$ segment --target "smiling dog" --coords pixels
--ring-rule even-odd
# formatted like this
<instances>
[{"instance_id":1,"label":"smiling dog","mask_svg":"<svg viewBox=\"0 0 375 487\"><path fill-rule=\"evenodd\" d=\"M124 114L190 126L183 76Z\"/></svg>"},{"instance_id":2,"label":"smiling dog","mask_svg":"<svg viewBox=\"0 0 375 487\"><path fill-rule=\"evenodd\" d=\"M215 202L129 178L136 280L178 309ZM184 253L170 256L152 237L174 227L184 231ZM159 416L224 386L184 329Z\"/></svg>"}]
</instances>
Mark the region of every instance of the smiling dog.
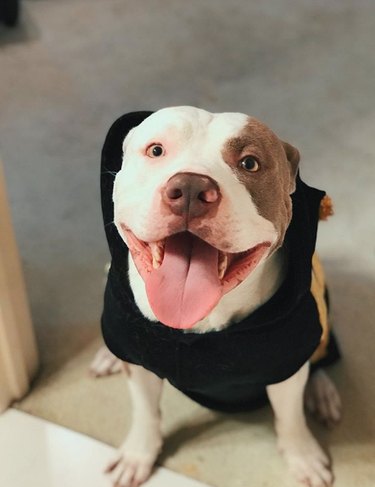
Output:
<instances>
[{"instance_id":1,"label":"smiling dog","mask_svg":"<svg viewBox=\"0 0 375 487\"><path fill-rule=\"evenodd\" d=\"M340 400L335 387L319 366L338 359L337 345L328 330L326 293L322 269L314 252L318 219L326 194L304 184L298 174L299 153L293 146L282 141L265 125L252 117L238 113L213 114L193 107L173 107L154 112L137 112L126 115L117 120L108 133L102 153L102 202L105 227L112 258L106 289L102 325L104 339L112 353L127 364L133 409L132 427L117 457L108 468L114 485L133 487L147 480L162 445L159 405L163 379L168 379L175 387L204 406L226 412L245 411L263 404L268 397L274 411L279 445L295 478L314 487L331 486L333 478L328 459L306 426L303 408L303 398L312 357L316 371L309 378L306 404L330 423L340 418Z\"/></svg>"}]
</instances>

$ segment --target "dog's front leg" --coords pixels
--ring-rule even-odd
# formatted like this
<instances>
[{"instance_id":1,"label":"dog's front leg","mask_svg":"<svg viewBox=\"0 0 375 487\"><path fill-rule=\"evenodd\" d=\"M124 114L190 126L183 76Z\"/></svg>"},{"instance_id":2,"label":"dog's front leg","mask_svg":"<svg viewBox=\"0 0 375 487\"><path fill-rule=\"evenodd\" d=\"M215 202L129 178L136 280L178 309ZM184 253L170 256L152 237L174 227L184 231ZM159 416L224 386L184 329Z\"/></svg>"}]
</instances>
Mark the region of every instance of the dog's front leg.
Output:
<instances>
[{"instance_id":1,"label":"dog's front leg","mask_svg":"<svg viewBox=\"0 0 375 487\"><path fill-rule=\"evenodd\" d=\"M267 393L275 414L275 426L278 437L278 446L285 458L294 476L300 481L312 487L326 487L332 485L333 477L330 467L330 463L328 458L312 435L306 424L303 399L304 391L309 371L309 365L307 362L298 372L288 379L280 383L274 384L267 387Z\"/></svg>"},{"instance_id":2,"label":"dog's front leg","mask_svg":"<svg viewBox=\"0 0 375 487\"><path fill-rule=\"evenodd\" d=\"M150 475L153 467L162 445L162 438L160 426L161 418L159 405L163 381L154 374L139 366L127 364L128 383L132 405L132 422L130 430L126 439L120 448L117 457L108 465L106 472L110 475L113 485L120 487L136 487L146 481Z\"/></svg>"}]
</instances>

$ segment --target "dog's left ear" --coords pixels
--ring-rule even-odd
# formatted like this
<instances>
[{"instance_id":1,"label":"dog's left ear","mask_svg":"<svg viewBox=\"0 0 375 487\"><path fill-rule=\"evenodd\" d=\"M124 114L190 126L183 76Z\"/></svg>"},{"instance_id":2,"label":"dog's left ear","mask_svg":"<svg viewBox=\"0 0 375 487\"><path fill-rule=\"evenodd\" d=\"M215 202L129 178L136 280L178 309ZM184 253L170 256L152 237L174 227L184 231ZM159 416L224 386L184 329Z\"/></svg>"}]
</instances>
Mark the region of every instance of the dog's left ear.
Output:
<instances>
[{"instance_id":1,"label":"dog's left ear","mask_svg":"<svg viewBox=\"0 0 375 487\"><path fill-rule=\"evenodd\" d=\"M298 170L298 167L300 159L300 154L298 150L293 146L287 142L281 141L290 167L290 194L294 193L296 186L296 178Z\"/></svg>"}]
</instances>

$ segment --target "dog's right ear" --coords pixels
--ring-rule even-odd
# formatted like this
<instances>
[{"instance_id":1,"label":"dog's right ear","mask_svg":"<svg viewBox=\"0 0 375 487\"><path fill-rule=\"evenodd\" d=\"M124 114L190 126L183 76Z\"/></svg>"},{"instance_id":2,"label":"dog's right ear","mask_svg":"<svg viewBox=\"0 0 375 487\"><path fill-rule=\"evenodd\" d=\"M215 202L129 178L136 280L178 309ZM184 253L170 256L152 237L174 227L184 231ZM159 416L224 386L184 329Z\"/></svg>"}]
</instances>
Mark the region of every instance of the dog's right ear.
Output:
<instances>
[{"instance_id":1,"label":"dog's right ear","mask_svg":"<svg viewBox=\"0 0 375 487\"><path fill-rule=\"evenodd\" d=\"M287 142L281 141L288 161L290 166L290 194L294 193L296 186L296 182L295 184L300 158L300 154L298 150L293 146Z\"/></svg>"}]
</instances>

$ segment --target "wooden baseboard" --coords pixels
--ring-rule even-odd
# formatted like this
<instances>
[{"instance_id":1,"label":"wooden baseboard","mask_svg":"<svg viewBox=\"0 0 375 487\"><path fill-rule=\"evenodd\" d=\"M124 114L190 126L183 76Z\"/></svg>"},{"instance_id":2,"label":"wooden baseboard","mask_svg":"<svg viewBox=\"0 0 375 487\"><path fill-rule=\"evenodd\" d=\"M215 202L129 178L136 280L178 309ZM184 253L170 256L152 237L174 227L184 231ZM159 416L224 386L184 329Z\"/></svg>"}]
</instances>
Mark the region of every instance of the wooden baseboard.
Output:
<instances>
[{"instance_id":1,"label":"wooden baseboard","mask_svg":"<svg viewBox=\"0 0 375 487\"><path fill-rule=\"evenodd\" d=\"M10 210L7 198L3 169L0 160L0 412L8 407L11 402L22 397L28 390L32 379L36 372L38 365L38 355L21 265L15 237L11 221Z\"/></svg>"}]
</instances>

